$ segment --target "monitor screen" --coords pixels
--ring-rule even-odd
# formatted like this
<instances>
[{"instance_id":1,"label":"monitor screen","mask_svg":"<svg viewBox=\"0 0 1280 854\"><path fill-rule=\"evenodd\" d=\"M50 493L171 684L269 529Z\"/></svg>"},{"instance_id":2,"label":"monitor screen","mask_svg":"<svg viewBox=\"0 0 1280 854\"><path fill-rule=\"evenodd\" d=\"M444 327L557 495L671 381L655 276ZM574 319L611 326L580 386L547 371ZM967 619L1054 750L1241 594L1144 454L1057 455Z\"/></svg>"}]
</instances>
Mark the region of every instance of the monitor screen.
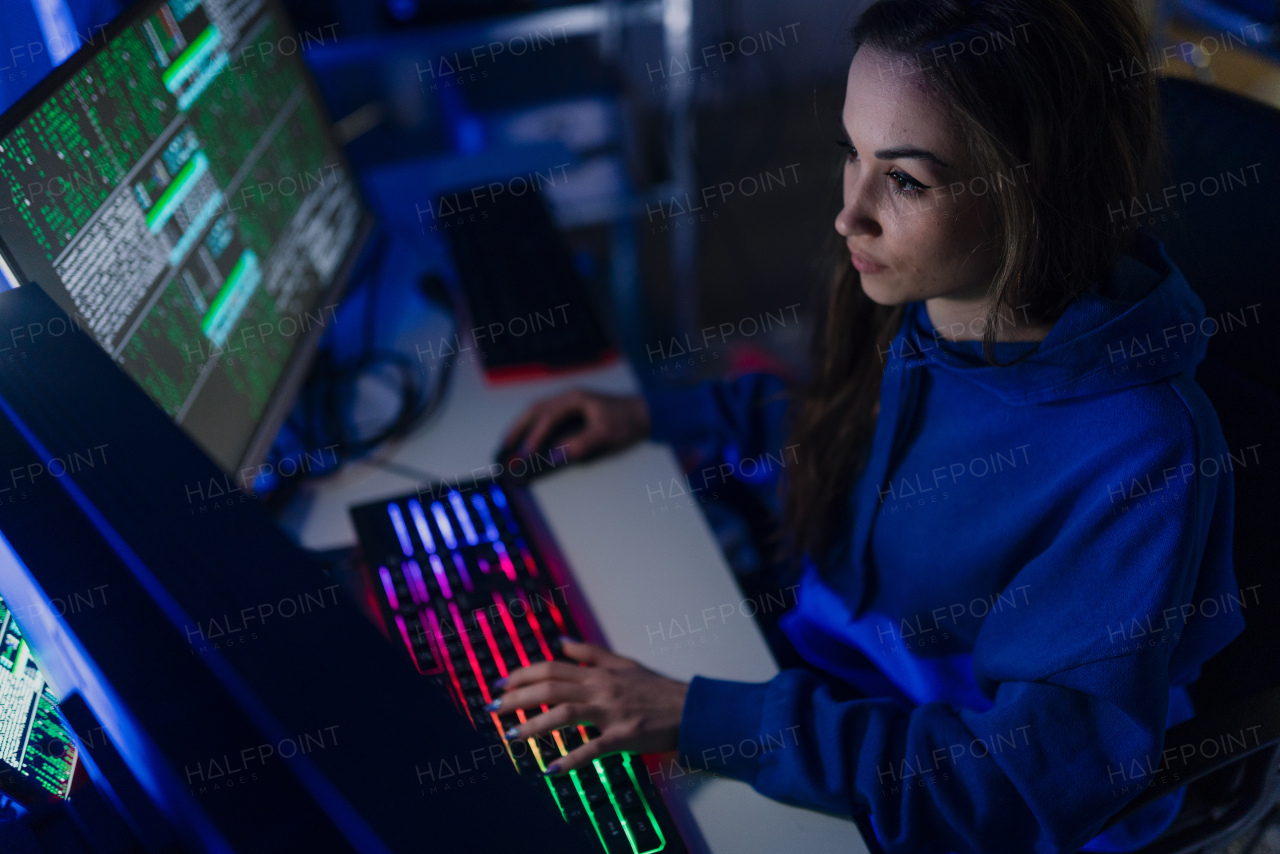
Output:
<instances>
[{"instance_id":1,"label":"monitor screen","mask_svg":"<svg viewBox=\"0 0 1280 854\"><path fill-rule=\"evenodd\" d=\"M36 282L70 313L189 435L229 473L260 458L284 415L318 335L333 321L338 290L368 226L367 214L300 54L303 47L274 0L149 0L136 5L0 119L0 243L14 283Z\"/></svg>"},{"instance_id":2,"label":"monitor screen","mask_svg":"<svg viewBox=\"0 0 1280 854\"><path fill-rule=\"evenodd\" d=\"M38 667L14 614L0 597L0 791L24 803L49 798L67 798L77 762L77 750L58 709L56 697ZM0 550L8 546L0 539Z\"/></svg>"}]
</instances>

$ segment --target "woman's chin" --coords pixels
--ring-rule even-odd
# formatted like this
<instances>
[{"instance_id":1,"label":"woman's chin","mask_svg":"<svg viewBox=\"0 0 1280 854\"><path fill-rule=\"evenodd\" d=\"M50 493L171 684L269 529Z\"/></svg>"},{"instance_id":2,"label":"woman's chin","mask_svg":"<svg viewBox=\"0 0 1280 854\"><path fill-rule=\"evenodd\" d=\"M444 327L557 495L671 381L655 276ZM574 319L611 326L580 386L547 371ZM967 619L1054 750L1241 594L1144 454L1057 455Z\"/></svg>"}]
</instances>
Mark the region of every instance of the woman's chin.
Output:
<instances>
[{"instance_id":1,"label":"woman's chin","mask_svg":"<svg viewBox=\"0 0 1280 854\"><path fill-rule=\"evenodd\" d=\"M879 304L885 306L894 306L906 303L910 300L887 279L885 273L868 274L862 273L860 279L862 288L867 297Z\"/></svg>"}]
</instances>

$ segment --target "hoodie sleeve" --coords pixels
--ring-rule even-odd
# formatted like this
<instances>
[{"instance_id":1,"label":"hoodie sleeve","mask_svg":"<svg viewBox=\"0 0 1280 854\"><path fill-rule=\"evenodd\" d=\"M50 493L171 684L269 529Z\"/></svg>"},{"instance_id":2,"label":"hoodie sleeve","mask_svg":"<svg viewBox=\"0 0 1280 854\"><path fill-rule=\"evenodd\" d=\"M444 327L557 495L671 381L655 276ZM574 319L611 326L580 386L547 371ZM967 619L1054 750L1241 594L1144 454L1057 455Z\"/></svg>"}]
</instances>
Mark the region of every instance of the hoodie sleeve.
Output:
<instances>
[{"instance_id":1,"label":"hoodie sleeve","mask_svg":"<svg viewBox=\"0 0 1280 854\"><path fill-rule=\"evenodd\" d=\"M742 779L774 799L839 814L867 813L886 852L1073 852L1097 834L1106 820L1145 787L1153 774L1176 774L1177 766L1161 753L1168 706L1171 660L1183 633L1211 638L1193 646L1203 661L1244 627L1239 612L1190 615L1182 606L1234 588L1230 566L1231 478L1181 478L1177 474L1198 458L1197 441L1151 442L1106 471L1081 471L1072 511L1005 589L1027 585L1029 605L990 614L977 634L972 660L976 682L992 703L984 710L960 708L937 702L912 706L890 699L839 696L809 671L786 670L767 683L749 684L696 677L690 686L680 732L680 754L689 765ZM1164 484L1159 500L1133 501L1117 508L1117 482L1130 497L1133 483Z\"/></svg>"},{"instance_id":2,"label":"hoodie sleeve","mask_svg":"<svg viewBox=\"0 0 1280 854\"><path fill-rule=\"evenodd\" d=\"M649 407L653 437L656 441L685 446L696 446L731 461L784 453L786 442L786 415L789 399L784 381L778 376L765 373L751 373L729 380L711 380L693 386L647 391L644 395Z\"/></svg>"}]
</instances>

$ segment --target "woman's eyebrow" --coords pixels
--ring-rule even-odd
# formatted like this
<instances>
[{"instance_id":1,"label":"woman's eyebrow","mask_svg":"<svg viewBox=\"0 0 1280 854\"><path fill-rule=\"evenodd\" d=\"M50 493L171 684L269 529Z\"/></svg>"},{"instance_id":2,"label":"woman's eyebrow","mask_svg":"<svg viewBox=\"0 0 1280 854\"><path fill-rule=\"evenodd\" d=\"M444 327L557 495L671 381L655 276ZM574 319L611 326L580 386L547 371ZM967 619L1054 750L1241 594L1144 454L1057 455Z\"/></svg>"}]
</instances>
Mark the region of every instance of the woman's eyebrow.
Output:
<instances>
[{"instance_id":1,"label":"woman's eyebrow","mask_svg":"<svg viewBox=\"0 0 1280 854\"><path fill-rule=\"evenodd\" d=\"M882 149L875 152L875 158L883 160L908 159L922 159L933 163L944 168L952 168L930 151L911 146L900 146L895 148Z\"/></svg>"},{"instance_id":2,"label":"woman's eyebrow","mask_svg":"<svg viewBox=\"0 0 1280 854\"><path fill-rule=\"evenodd\" d=\"M953 168L930 151L909 145L904 145L875 151L875 157L882 160L905 159L922 159L948 169ZM839 130L845 141L852 145L851 138L841 116Z\"/></svg>"}]
</instances>

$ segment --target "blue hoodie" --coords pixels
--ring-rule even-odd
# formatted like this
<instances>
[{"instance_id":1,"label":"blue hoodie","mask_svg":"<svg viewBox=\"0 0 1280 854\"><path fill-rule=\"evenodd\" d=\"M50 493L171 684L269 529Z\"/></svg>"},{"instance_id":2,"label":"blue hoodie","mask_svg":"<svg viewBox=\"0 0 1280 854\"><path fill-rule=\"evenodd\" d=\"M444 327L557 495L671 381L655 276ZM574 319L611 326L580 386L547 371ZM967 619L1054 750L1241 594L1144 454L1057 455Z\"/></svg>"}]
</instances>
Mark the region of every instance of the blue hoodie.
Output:
<instances>
[{"instance_id":1,"label":"blue hoodie","mask_svg":"<svg viewBox=\"0 0 1280 854\"><path fill-rule=\"evenodd\" d=\"M985 363L979 342L949 342L934 332L923 303L911 303L886 358L879 413L868 462L852 483L848 515L833 553L806 562L797 604L781 623L789 639L816 670L786 670L762 685L694 677L684 709L678 747L686 764L745 780L769 797L839 815L869 814L876 836L887 852L1039 852L1132 850L1157 835L1173 818L1184 790L1146 807L1100 835L1104 822L1151 783L1178 779L1177 757L1162 756L1164 730L1193 714L1185 690L1204 663L1244 628L1231 560L1233 461L1214 410L1192 377L1212 330L1201 303L1155 239L1141 233L1092 290L1073 302L1042 342L997 344L999 368ZM656 440L715 448L728 459L785 459L787 400L780 380L758 373L735 380L647 394Z\"/></svg>"}]
</instances>

